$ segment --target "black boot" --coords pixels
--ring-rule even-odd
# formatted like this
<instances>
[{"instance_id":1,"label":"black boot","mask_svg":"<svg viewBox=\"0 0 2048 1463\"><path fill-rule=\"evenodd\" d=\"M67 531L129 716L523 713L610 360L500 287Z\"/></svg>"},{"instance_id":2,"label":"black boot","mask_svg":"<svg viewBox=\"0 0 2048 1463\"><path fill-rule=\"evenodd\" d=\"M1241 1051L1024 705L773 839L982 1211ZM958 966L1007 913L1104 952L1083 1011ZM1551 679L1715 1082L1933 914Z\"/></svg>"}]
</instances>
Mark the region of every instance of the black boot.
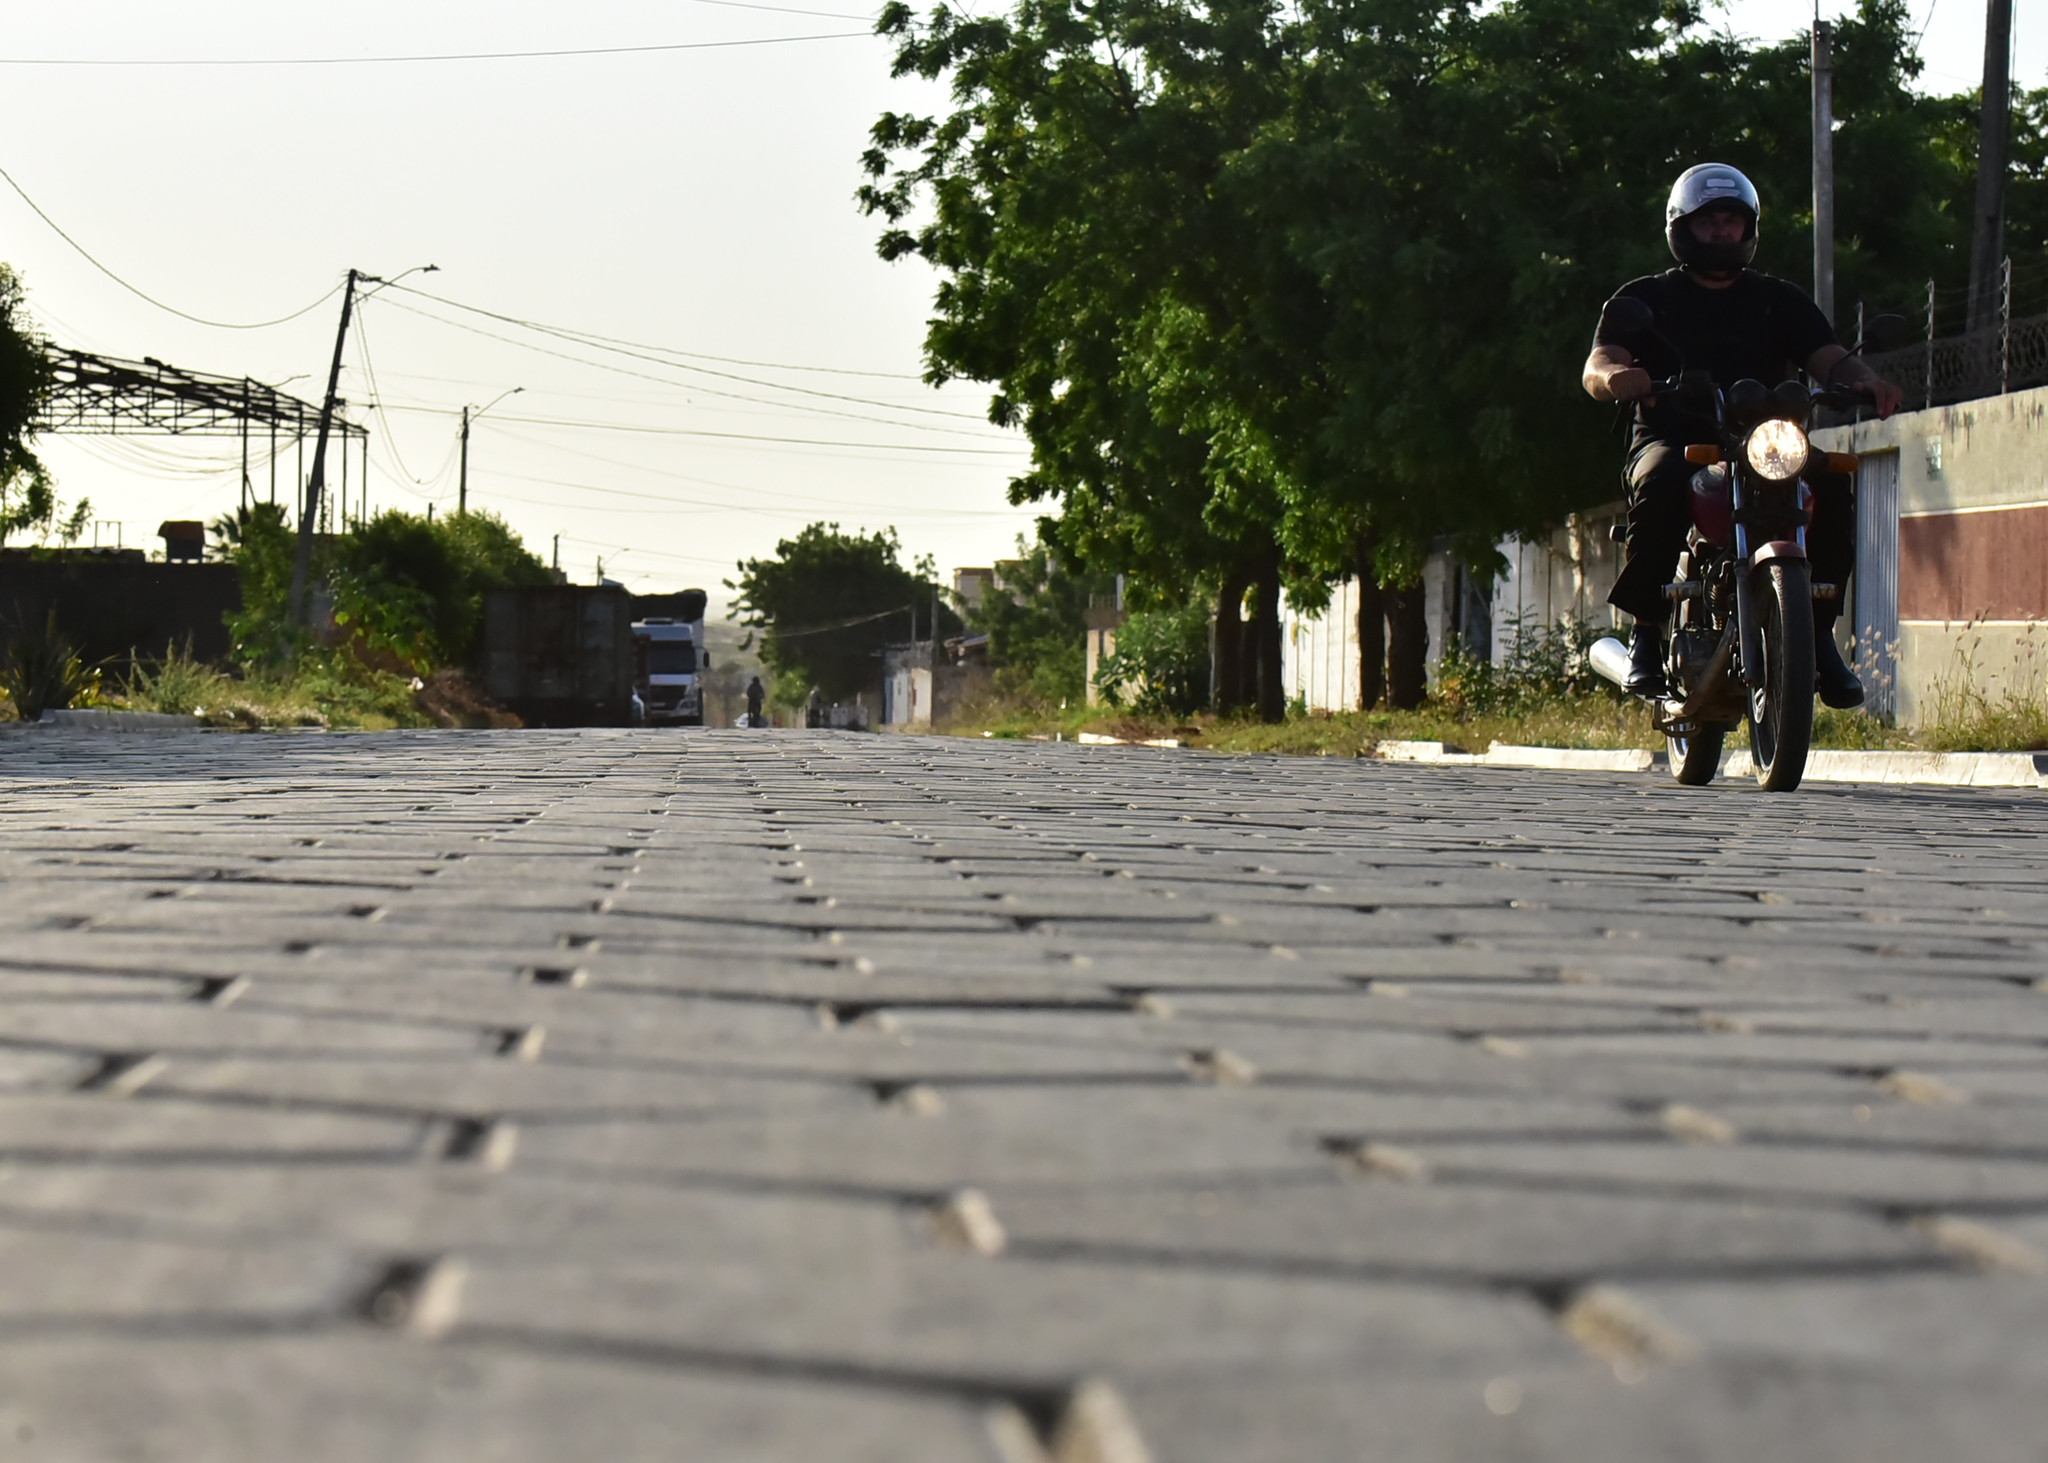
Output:
<instances>
[{"instance_id":1,"label":"black boot","mask_svg":"<svg viewBox=\"0 0 2048 1463\"><path fill-rule=\"evenodd\" d=\"M1647 698L1661 697L1666 691L1664 628L1663 624L1636 619L1630 643L1630 672L1622 688L1630 695Z\"/></svg>"},{"instance_id":2,"label":"black boot","mask_svg":"<svg viewBox=\"0 0 2048 1463\"><path fill-rule=\"evenodd\" d=\"M1852 709L1865 703L1865 692L1856 674L1843 660L1833 634L1833 623L1815 622L1815 659L1817 691L1823 705L1835 709Z\"/></svg>"}]
</instances>

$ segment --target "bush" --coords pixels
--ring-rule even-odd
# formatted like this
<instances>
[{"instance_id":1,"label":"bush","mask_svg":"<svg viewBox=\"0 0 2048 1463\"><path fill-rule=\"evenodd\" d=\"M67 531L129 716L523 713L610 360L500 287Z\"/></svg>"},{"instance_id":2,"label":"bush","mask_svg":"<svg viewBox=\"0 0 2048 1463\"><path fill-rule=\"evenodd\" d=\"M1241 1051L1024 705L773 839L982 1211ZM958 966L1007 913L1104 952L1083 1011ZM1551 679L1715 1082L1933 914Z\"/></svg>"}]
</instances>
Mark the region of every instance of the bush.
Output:
<instances>
[{"instance_id":1,"label":"bush","mask_svg":"<svg viewBox=\"0 0 2048 1463\"><path fill-rule=\"evenodd\" d=\"M1506 622L1506 657L1497 664L1476 659L1459 643L1448 646L1439 664L1435 699L1456 716L1496 716L1522 714L1552 703L1611 689L1590 670L1585 653L1595 640L1610 632L1593 625L1569 621L1542 624L1519 614Z\"/></svg>"},{"instance_id":2,"label":"bush","mask_svg":"<svg viewBox=\"0 0 2048 1463\"><path fill-rule=\"evenodd\" d=\"M236 566L244 608L226 617L235 659L242 664L270 664L288 659L301 645L304 637L294 628L289 608L289 589L296 543L285 519L283 506L271 503L256 503L215 521L211 530L222 546L221 554Z\"/></svg>"},{"instance_id":3,"label":"bush","mask_svg":"<svg viewBox=\"0 0 2048 1463\"><path fill-rule=\"evenodd\" d=\"M46 709L62 709L96 699L101 679L101 669L84 665L74 644L61 632L55 612L51 611L40 630L19 622L9 632L0 661L0 690L12 703L21 721L38 721Z\"/></svg>"},{"instance_id":4,"label":"bush","mask_svg":"<svg viewBox=\"0 0 2048 1463\"><path fill-rule=\"evenodd\" d=\"M1108 705L1146 715L1185 717L1200 709L1208 701L1210 673L1210 623L1207 605L1198 601L1183 606L1144 609L1132 612L1117 632L1115 652L1098 664L1096 683Z\"/></svg>"},{"instance_id":5,"label":"bush","mask_svg":"<svg viewBox=\"0 0 2048 1463\"><path fill-rule=\"evenodd\" d=\"M408 677L440 666L467 664L476 652L485 593L497 588L552 583L553 575L494 514L464 513L436 520L392 510L332 540L312 571L333 590L335 621L359 656ZM297 543L279 505L257 504L213 525L240 574L245 609L229 619L238 661L253 665L274 664L304 654L308 637L293 624L290 588Z\"/></svg>"}]
</instances>

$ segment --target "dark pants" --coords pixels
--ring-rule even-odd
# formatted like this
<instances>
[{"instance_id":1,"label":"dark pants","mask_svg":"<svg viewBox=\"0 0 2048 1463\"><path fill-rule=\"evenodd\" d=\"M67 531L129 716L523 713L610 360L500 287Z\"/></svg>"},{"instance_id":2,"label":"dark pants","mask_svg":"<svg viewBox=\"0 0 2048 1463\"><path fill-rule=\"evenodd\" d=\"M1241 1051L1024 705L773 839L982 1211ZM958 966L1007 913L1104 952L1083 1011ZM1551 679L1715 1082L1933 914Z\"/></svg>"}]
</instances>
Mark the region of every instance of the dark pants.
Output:
<instances>
[{"instance_id":1,"label":"dark pants","mask_svg":"<svg viewBox=\"0 0 2048 1463\"><path fill-rule=\"evenodd\" d=\"M1642 622L1663 623L1671 608L1662 591L1672 580L1691 525L1690 479L1699 469L1685 460L1683 445L1654 441L1636 450L1625 468L1631 491L1626 564L1609 596L1609 603ZM1849 475L1810 469L1804 476L1814 493L1813 520L1807 530L1807 547L1813 581L1845 587L1855 559L1855 520L1853 484ZM1823 629L1833 624L1842 603L1840 593L1833 599L1815 601L1816 621Z\"/></svg>"}]
</instances>

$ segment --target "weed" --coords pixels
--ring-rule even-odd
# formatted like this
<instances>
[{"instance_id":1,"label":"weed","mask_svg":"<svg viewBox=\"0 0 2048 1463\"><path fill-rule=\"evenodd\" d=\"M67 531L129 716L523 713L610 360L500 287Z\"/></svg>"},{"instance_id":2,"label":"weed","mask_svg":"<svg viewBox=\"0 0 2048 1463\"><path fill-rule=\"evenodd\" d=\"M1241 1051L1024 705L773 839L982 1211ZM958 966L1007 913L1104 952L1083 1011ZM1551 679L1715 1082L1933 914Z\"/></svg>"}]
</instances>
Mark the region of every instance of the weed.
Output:
<instances>
[{"instance_id":1,"label":"weed","mask_svg":"<svg viewBox=\"0 0 2048 1463\"><path fill-rule=\"evenodd\" d=\"M11 627L0 660L0 692L10 700L22 722L38 721L46 709L62 709L95 701L101 684L101 668L84 664L74 643L63 634L53 609L40 629L20 620Z\"/></svg>"},{"instance_id":2,"label":"weed","mask_svg":"<svg viewBox=\"0 0 2048 1463\"><path fill-rule=\"evenodd\" d=\"M174 644L167 645L163 659L152 669L138 662L123 691L123 699L129 708L175 715L201 715L210 706L219 707L228 700L233 681L217 669L193 658L189 638L182 649Z\"/></svg>"},{"instance_id":3,"label":"weed","mask_svg":"<svg viewBox=\"0 0 2048 1463\"><path fill-rule=\"evenodd\" d=\"M2048 749L2048 684L2044 684L2044 665L2038 625L2030 625L2021 633L2012 668L1994 696L1987 686L1994 679L1978 665L1983 641L1978 620L1970 621L1956 645L1952 661L1932 682L1931 713L1920 728L1919 743L1933 750L2028 751Z\"/></svg>"}]
</instances>

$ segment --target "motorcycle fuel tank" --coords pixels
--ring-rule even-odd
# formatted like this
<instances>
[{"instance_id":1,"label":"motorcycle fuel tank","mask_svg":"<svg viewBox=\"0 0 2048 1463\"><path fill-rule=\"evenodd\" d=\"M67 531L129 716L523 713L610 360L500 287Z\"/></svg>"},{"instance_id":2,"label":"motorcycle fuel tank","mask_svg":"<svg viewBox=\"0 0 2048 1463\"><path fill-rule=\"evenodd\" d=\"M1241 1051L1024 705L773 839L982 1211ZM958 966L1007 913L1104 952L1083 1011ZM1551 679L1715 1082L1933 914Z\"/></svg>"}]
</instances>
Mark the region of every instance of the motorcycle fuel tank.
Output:
<instances>
[{"instance_id":1,"label":"motorcycle fuel tank","mask_svg":"<svg viewBox=\"0 0 2048 1463\"><path fill-rule=\"evenodd\" d=\"M1732 468L1724 462L1700 469L1691 479L1691 505L1693 521L1702 537L1715 544L1725 548L1733 544L1732 487Z\"/></svg>"}]
</instances>

